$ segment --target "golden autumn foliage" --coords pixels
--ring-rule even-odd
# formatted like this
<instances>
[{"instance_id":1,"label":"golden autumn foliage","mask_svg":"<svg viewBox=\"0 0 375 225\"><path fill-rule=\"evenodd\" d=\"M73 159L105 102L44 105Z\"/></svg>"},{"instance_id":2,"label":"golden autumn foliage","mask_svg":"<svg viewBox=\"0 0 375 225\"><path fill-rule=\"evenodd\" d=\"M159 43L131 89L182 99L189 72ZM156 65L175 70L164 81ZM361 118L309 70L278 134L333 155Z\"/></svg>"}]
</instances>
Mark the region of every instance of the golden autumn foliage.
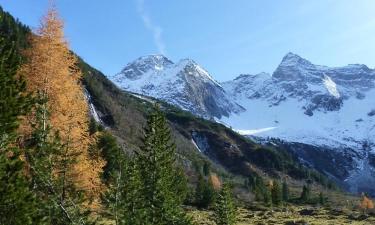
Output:
<instances>
[{"instance_id":1,"label":"golden autumn foliage","mask_svg":"<svg viewBox=\"0 0 375 225\"><path fill-rule=\"evenodd\" d=\"M31 47L25 51L27 61L20 70L20 73L24 75L27 81L29 90L35 93L39 92L48 97L48 107L50 111L50 122L54 130L59 132L62 140L68 147L68 149L72 154L77 155L76 159L77 163L69 170L69 174L75 182L78 188L88 191L88 193L97 195L101 188L101 184L100 175L103 164L102 160L91 160L88 153L89 143L94 140L88 135L89 111L83 88L81 84L81 72L77 66L77 59L70 51L67 42L64 37L62 20L59 18L57 10L52 6L43 18L39 29L30 38ZM24 132L27 133L27 126L24 126Z\"/></svg>"},{"instance_id":2,"label":"golden autumn foliage","mask_svg":"<svg viewBox=\"0 0 375 225\"><path fill-rule=\"evenodd\" d=\"M213 187L216 191L219 190L220 190L221 186L222 185L220 180L218 176L216 174L212 173L211 175L210 173L209 179L209 183L210 181Z\"/></svg>"},{"instance_id":3,"label":"golden autumn foliage","mask_svg":"<svg viewBox=\"0 0 375 225\"><path fill-rule=\"evenodd\" d=\"M364 195L360 204L360 208L365 210L370 209L374 209L374 205L372 200L365 196Z\"/></svg>"}]
</instances>

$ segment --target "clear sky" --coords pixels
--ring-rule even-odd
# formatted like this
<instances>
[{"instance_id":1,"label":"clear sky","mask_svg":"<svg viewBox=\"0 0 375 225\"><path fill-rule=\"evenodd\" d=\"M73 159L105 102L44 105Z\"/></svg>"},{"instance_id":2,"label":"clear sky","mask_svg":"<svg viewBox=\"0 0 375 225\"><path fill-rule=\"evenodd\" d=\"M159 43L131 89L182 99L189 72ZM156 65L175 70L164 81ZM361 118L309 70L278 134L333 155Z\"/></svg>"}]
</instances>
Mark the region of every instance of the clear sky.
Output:
<instances>
[{"instance_id":1,"label":"clear sky","mask_svg":"<svg viewBox=\"0 0 375 225\"><path fill-rule=\"evenodd\" d=\"M57 0L57 4L66 26L65 31L72 49L93 66L101 70L108 75L117 73L129 62L143 55L159 53L164 54L174 62L184 58L192 58L204 67L219 81L229 80L242 73L273 72L286 53L293 52L317 64L332 66L338 66L354 63L365 64L372 68L375 66L375 0ZM26 24L34 28L38 25L40 17L45 13L48 0L0 0L0 5Z\"/></svg>"}]
</instances>

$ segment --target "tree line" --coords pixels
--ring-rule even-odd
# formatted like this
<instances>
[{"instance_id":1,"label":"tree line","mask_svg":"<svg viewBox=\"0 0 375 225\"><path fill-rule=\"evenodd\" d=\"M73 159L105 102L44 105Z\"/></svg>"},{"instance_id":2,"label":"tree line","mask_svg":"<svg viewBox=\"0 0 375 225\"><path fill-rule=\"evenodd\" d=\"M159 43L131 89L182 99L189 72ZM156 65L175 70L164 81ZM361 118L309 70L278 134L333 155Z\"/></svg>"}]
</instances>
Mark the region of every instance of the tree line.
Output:
<instances>
[{"instance_id":1,"label":"tree line","mask_svg":"<svg viewBox=\"0 0 375 225\"><path fill-rule=\"evenodd\" d=\"M81 73L77 66L78 60L69 49L63 33L63 24L55 7L51 7L34 34L1 10L0 63L0 224L94 224L98 222L92 214L93 211L100 212L101 216L112 219L117 224L194 224L182 206L187 196L187 180L182 169L179 165L175 145L172 140L172 135L163 112L156 105L154 112L149 115L142 142L141 150L129 155L118 146L115 137L89 121L88 109L81 81ZM215 207L218 219L223 218L219 224L233 224L235 209L229 185L225 184L217 195Z\"/></svg>"}]
</instances>

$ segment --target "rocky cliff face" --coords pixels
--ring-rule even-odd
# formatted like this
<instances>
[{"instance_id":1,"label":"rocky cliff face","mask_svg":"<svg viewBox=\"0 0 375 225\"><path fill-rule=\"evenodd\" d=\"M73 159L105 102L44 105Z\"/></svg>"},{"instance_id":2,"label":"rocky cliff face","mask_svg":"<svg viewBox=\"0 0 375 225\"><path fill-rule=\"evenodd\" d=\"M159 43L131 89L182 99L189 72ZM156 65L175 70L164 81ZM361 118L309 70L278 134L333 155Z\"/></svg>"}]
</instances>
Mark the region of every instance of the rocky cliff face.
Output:
<instances>
[{"instance_id":1,"label":"rocky cliff face","mask_svg":"<svg viewBox=\"0 0 375 225\"><path fill-rule=\"evenodd\" d=\"M173 104L200 116L207 118L219 118L244 111L244 109L229 98L220 84L213 79L208 72L195 62L189 59L182 60L175 64L164 56L160 55L152 55L139 58L133 62L128 64L122 71L111 78L117 86L124 90L161 99L169 103Z\"/></svg>"},{"instance_id":2,"label":"rocky cliff face","mask_svg":"<svg viewBox=\"0 0 375 225\"><path fill-rule=\"evenodd\" d=\"M331 67L316 65L293 53L288 53L283 59L273 74L262 73L254 75L243 74L233 80L221 83L216 82L209 73L193 60L187 59L175 63L163 56L157 55L142 57L129 64L118 74L110 78L122 89L138 94L154 97L175 105L203 117L217 120L240 133L263 142L270 138L276 138L290 144L289 150L297 154L300 160L336 179L353 192L368 191L375 193L375 172L374 168L375 145L375 71L364 65L354 64L342 67Z\"/></svg>"},{"instance_id":3,"label":"rocky cliff face","mask_svg":"<svg viewBox=\"0 0 375 225\"><path fill-rule=\"evenodd\" d=\"M299 154L301 159L309 163L313 166L340 180L354 192L367 191L375 192L375 181L370 178L375 176L375 171L369 160L375 152L375 121L372 112L375 106L375 71L364 65L355 64L342 67L333 68L324 66L315 65L295 54L288 53L273 74L242 75L233 80L222 84L227 93L231 95L233 99L245 108L247 112L222 119L225 123L236 129L242 134L265 139L269 137L279 138L293 144L293 150ZM318 160L324 155L335 168L329 167L327 161ZM308 145L299 145L295 143L300 143Z\"/></svg>"}]
</instances>

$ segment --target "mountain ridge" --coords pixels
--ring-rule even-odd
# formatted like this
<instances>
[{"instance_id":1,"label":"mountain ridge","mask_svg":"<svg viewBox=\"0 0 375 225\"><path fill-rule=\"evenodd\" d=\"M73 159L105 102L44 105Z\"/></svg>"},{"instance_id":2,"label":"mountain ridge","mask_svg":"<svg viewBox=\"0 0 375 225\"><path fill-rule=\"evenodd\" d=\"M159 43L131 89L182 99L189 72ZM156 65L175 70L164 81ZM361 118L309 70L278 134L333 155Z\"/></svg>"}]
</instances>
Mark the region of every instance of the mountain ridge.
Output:
<instances>
[{"instance_id":1,"label":"mountain ridge","mask_svg":"<svg viewBox=\"0 0 375 225\"><path fill-rule=\"evenodd\" d=\"M193 89L185 94L194 96L198 93L205 93L206 99L217 104L226 111L221 111L201 113L197 104L191 104L187 107L177 100L182 97L178 92L184 89L179 89L172 83L160 84L148 80L148 84L154 85L154 89L158 89L156 95L149 86L143 89L133 87L131 82L127 83L128 87L124 88L117 81L117 86L125 90L161 99L178 106L195 114L218 121L246 136L264 139L271 137L294 143L294 142L316 146L322 149L329 149L333 155L331 161L336 158L350 161L341 163L346 167L339 167L345 171L346 177L340 176L339 179L350 186L354 185L352 181L353 174L357 174L375 151L374 143L375 137L374 129L375 125L374 118L369 116L374 109L371 102L375 97L375 71L362 64L352 64L341 67L332 67L316 65L294 53L288 53L283 58L276 70L272 74L262 73L254 75L242 74L230 81L217 83L208 72L202 73L194 68L203 68L197 63L190 59L181 62L192 62L193 69L185 71L185 75L198 78L190 81L192 84L210 82L225 98L224 102L219 95L211 94L213 90L201 85L199 89ZM359 186L350 189L358 192L368 187L362 187L364 182ZM345 155L352 155L355 159L351 162ZM178 77L180 73L168 73L172 77ZM362 148L365 143L369 144L369 151ZM170 92L175 94L172 98L165 98ZM241 110L230 110L237 104ZM375 173L369 163L370 174ZM369 155L364 153L367 151L374 152ZM194 72L195 76L190 76L189 72ZM148 76L148 73L141 76ZM331 171L326 171L328 175Z\"/></svg>"},{"instance_id":2,"label":"mountain ridge","mask_svg":"<svg viewBox=\"0 0 375 225\"><path fill-rule=\"evenodd\" d=\"M183 59L176 63L161 55L153 55L149 56L141 57L130 63L119 73L109 78L119 87L124 90L161 99L206 118L220 118L223 116L228 116L232 113L237 113L243 111L242 107L231 101L220 84L212 78L212 76L202 67L194 61L190 59Z\"/></svg>"}]
</instances>

